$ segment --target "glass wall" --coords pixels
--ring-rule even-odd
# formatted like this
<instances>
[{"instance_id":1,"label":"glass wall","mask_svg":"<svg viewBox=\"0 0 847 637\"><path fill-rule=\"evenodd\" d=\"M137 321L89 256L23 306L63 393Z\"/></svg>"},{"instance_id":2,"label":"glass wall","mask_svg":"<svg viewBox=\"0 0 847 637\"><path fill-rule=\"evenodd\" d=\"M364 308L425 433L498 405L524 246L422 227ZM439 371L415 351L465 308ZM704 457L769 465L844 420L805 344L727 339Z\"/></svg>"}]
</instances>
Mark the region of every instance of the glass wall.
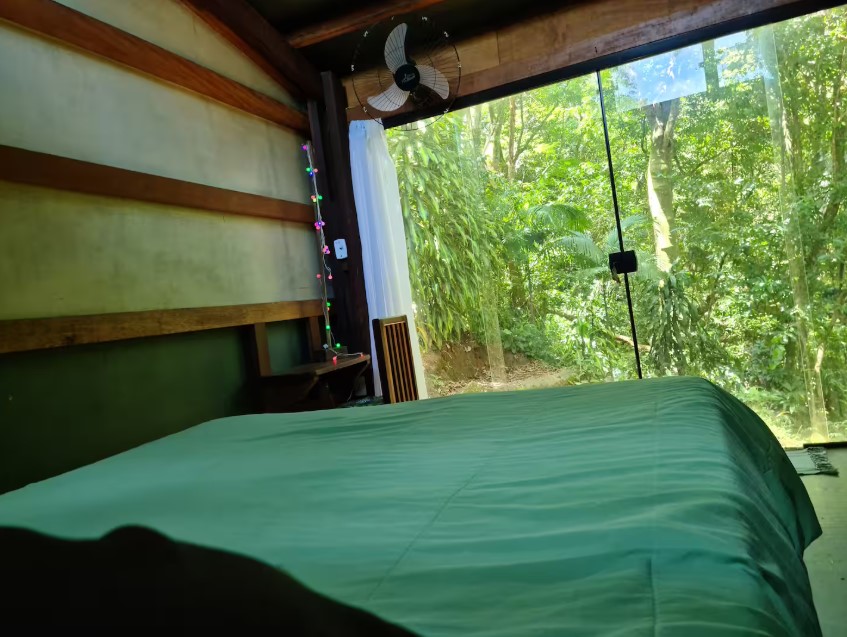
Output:
<instances>
[{"instance_id":1,"label":"glass wall","mask_svg":"<svg viewBox=\"0 0 847 637\"><path fill-rule=\"evenodd\" d=\"M397 167L404 212L412 288L430 395L530 388L635 377L629 323L623 288L609 277L607 255L617 244L596 76L591 75L453 113L409 131L389 131L389 146ZM627 228L646 223L642 217L624 220Z\"/></svg>"},{"instance_id":2,"label":"glass wall","mask_svg":"<svg viewBox=\"0 0 847 637\"><path fill-rule=\"evenodd\" d=\"M639 254L639 272L631 278L636 324L645 376L684 374L704 376L740 397L761 415L785 445L847 438L847 318L847 284L843 265L847 246L847 80L847 10L840 8L713 40L603 72L602 77L625 243ZM414 296L430 394L435 395L628 379L637 375L624 290L608 273L607 253L618 251L596 76L588 76L454 113L411 131L388 131L401 185Z\"/></svg>"},{"instance_id":3,"label":"glass wall","mask_svg":"<svg viewBox=\"0 0 847 637\"><path fill-rule=\"evenodd\" d=\"M725 37L603 72L613 153L623 209L651 218L651 232L632 238L654 268L653 278L637 281L634 304L639 335L647 349L644 358L644 375L689 374L705 376L740 397L762 416L785 445L845 438L844 394L847 378L842 333L847 288L843 284L843 246L847 233L843 207L847 188L844 172L844 115L845 10L839 9Z\"/></svg>"}]
</instances>

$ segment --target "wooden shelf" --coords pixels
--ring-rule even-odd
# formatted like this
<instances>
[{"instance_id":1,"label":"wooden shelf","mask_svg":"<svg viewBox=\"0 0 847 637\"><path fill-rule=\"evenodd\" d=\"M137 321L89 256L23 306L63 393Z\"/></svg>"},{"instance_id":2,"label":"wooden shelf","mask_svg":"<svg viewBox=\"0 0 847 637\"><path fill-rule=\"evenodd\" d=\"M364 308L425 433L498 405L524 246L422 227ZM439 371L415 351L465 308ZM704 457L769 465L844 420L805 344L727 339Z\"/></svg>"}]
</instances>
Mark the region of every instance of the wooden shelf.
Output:
<instances>
[{"instance_id":1,"label":"wooden shelf","mask_svg":"<svg viewBox=\"0 0 847 637\"><path fill-rule=\"evenodd\" d=\"M308 411L335 408L347 401L353 393L357 379L368 369L371 357L363 354L356 356L347 356L334 364L330 361L301 365L276 375L259 377L257 381L259 386L261 408L264 413Z\"/></svg>"}]
</instances>

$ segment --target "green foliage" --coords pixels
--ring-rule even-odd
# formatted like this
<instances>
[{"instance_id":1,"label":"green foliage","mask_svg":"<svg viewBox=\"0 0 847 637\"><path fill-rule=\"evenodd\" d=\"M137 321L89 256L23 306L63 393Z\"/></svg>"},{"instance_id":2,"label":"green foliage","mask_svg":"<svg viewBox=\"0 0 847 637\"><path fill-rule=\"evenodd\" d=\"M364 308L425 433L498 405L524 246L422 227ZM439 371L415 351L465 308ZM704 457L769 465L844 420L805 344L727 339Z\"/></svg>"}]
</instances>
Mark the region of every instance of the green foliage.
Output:
<instances>
[{"instance_id":1,"label":"green foliage","mask_svg":"<svg viewBox=\"0 0 847 637\"><path fill-rule=\"evenodd\" d=\"M480 204L485 189L485 176L473 153L463 152L460 136L461 121L448 121L442 126L428 128L410 142L408 138L391 136L391 148L396 161L401 190L409 256L410 275L420 315L416 323L426 347L441 347L447 342L458 342L466 334L480 335L482 330L476 307L478 303L478 292L495 238L494 220Z\"/></svg>"},{"instance_id":2,"label":"green foliage","mask_svg":"<svg viewBox=\"0 0 847 637\"><path fill-rule=\"evenodd\" d=\"M502 346L513 353L521 353L533 358L550 362L554 362L551 358L551 352L548 338L544 331L534 324L521 322L516 324L513 329L503 328L502 333Z\"/></svg>"},{"instance_id":3,"label":"green foliage","mask_svg":"<svg viewBox=\"0 0 847 637\"><path fill-rule=\"evenodd\" d=\"M649 164L658 124L650 105L638 101L640 89L629 70L603 72L625 247L637 251L640 271L630 279L646 374L701 374L747 397L775 422L797 432L808 424L809 378L818 373L829 420L844 422L847 382L847 284L844 264L847 252L847 10L839 8L702 45L701 57L706 87L674 97L670 157L673 197L666 238L651 218ZM588 76L451 114L415 132L389 131L390 150L397 164L418 327L425 347L436 352L448 346L491 343L493 329L506 349L565 368L576 381L625 378L635 375L624 289L610 278L606 255L619 249L610 191L595 76ZM645 62L639 71L658 81L698 70L691 50L682 57L666 56ZM670 241L676 253L669 272L658 269L656 247L659 238Z\"/></svg>"},{"instance_id":4,"label":"green foliage","mask_svg":"<svg viewBox=\"0 0 847 637\"><path fill-rule=\"evenodd\" d=\"M679 276L669 274L661 277L653 293L643 295L643 308L639 314L642 319L639 324L640 330L651 346L646 361L654 372L660 375L671 374L687 375L694 374L706 374L717 367L723 358L720 343L708 331L709 325L702 321L699 306L687 293L686 277L684 273Z\"/></svg>"}]
</instances>

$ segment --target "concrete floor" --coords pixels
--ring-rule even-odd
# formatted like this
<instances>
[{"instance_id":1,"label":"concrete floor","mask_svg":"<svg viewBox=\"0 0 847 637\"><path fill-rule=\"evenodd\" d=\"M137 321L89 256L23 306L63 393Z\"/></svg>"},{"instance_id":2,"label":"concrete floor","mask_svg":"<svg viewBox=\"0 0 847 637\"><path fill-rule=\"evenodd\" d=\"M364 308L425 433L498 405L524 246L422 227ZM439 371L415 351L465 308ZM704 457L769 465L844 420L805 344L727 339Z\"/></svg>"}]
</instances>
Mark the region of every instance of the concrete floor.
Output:
<instances>
[{"instance_id":1,"label":"concrete floor","mask_svg":"<svg viewBox=\"0 0 847 637\"><path fill-rule=\"evenodd\" d=\"M823 530L823 535L811 545L804 555L813 589L814 598L824 637L847 637L847 560L847 448L827 450L830 462L838 468L840 473L838 477L822 475L804 476L802 479L813 502Z\"/></svg>"}]
</instances>

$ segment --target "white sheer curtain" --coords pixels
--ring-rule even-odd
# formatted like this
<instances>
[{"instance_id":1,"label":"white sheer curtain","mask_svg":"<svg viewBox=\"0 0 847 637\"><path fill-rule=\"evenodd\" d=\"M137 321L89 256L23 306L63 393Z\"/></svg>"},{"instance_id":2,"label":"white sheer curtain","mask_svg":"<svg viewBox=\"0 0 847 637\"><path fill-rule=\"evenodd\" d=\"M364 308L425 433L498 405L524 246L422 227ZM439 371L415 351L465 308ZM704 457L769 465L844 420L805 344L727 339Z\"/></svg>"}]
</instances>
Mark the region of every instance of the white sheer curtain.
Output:
<instances>
[{"instance_id":1,"label":"white sheer curtain","mask_svg":"<svg viewBox=\"0 0 847 637\"><path fill-rule=\"evenodd\" d=\"M396 169L388 151L385 132L381 124L375 121L353 121L349 130L352 179L362 245L362 255L370 319L406 315L408 318L419 396L426 399L427 394L419 345L417 340L409 277L405 237ZM375 355L372 356L377 394L381 395Z\"/></svg>"}]
</instances>

